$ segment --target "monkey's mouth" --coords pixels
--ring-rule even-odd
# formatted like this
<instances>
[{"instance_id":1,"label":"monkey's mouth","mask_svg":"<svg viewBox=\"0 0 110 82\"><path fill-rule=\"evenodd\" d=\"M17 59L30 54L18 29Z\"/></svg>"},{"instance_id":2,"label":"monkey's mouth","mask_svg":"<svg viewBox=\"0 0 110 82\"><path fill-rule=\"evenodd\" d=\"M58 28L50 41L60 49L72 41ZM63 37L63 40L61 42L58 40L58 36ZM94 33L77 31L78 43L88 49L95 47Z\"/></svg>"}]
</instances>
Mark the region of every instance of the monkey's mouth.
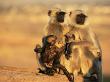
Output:
<instances>
[{"instance_id":1,"label":"monkey's mouth","mask_svg":"<svg viewBox=\"0 0 110 82\"><path fill-rule=\"evenodd\" d=\"M63 23L64 21L64 19L59 19L57 20L59 23Z\"/></svg>"},{"instance_id":2,"label":"monkey's mouth","mask_svg":"<svg viewBox=\"0 0 110 82\"><path fill-rule=\"evenodd\" d=\"M57 20L59 23L63 23L64 21L64 16L57 16Z\"/></svg>"}]
</instances>

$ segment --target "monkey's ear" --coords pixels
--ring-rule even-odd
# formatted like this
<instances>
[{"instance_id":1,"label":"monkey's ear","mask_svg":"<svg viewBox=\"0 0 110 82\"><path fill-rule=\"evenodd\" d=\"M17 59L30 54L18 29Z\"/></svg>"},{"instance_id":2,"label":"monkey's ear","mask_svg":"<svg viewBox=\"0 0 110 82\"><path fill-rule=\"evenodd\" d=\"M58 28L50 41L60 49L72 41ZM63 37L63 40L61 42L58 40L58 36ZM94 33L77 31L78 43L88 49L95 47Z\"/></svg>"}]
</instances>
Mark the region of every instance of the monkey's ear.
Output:
<instances>
[{"instance_id":1,"label":"monkey's ear","mask_svg":"<svg viewBox=\"0 0 110 82\"><path fill-rule=\"evenodd\" d=\"M72 12L71 10L69 13L69 16L71 16Z\"/></svg>"},{"instance_id":2,"label":"monkey's ear","mask_svg":"<svg viewBox=\"0 0 110 82\"><path fill-rule=\"evenodd\" d=\"M48 10L48 16L50 16L52 11L50 10Z\"/></svg>"}]
</instances>

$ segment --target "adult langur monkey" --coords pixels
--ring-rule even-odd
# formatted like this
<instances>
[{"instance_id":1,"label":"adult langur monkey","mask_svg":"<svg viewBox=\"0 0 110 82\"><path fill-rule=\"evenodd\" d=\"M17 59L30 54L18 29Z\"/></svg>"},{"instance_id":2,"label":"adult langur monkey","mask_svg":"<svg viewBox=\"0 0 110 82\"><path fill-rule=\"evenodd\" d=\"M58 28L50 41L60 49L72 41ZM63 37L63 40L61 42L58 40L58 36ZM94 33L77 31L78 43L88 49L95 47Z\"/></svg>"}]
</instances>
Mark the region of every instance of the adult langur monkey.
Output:
<instances>
[{"instance_id":1,"label":"adult langur monkey","mask_svg":"<svg viewBox=\"0 0 110 82\"><path fill-rule=\"evenodd\" d=\"M48 24L44 30L45 31L45 35L55 35L57 37L57 41L56 46L61 47L65 44L64 36L68 31L69 33L69 28L67 22L67 20L66 20L68 16L68 15L65 11L58 8L53 8L55 9L52 9L48 11L48 15L50 18L49 22L48 23ZM65 58L64 54L62 55L60 60L61 60L60 62L63 66L64 64Z\"/></svg>"},{"instance_id":2,"label":"adult langur monkey","mask_svg":"<svg viewBox=\"0 0 110 82\"><path fill-rule=\"evenodd\" d=\"M45 34L45 36L44 37L49 35L53 35L57 37L57 40L55 45L60 48L63 46L64 46L64 41L65 43L64 39L64 35L69 31L69 29L66 23L65 22L66 12L58 8L55 8L48 11L48 13L49 18L50 18L48 23L44 30ZM38 65L40 66L38 66L41 70L45 70L45 68L41 62L42 61L37 61L39 62ZM40 56L40 54L39 53L35 53L38 55L36 55L38 60L39 60ZM64 60L64 53L63 55L62 53L63 57L61 57L61 62L65 61ZM36 48L40 48L41 47L37 45ZM62 63L61 63L62 65L64 64Z\"/></svg>"},{"instance_id":3,"label":"adult langur monkey","mask_svg":"<svg viewBox=\"0 0 110 82\"><path fill-rule=\"evenodd\" d=\"M70 72L73 72L73 74L77 75L80 69L81 69L82 74L86 77L90 77L95 74L97 75L96 77L98 82L102 82L102 69L101 62L102 52L98 41L95 34L93 32L90 27L88 23L88 21L87 17L83 11L79 10L74 11L70 12L70 19L69 24L70 30L67 34L68 41L66 42L70 41L68 42L73 42L72 51L71 49L72 53L70 55L70 59L68 59L72 61L68 61L71 63L66 62L67 65L64 66L68 66L65 68L68 68ZM78 42L81 42L81 44L75 45L74 44ZM73 64L75 65L72 65Z\"/></svg>"}]
</instances>

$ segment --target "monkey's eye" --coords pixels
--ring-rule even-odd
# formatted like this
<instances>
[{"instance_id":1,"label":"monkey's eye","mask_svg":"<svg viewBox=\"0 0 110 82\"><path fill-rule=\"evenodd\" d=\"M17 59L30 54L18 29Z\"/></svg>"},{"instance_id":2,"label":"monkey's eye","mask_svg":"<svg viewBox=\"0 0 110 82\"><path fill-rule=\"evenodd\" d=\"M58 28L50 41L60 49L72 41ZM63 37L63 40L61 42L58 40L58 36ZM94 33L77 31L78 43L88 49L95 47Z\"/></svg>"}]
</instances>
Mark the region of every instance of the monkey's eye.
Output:
<instances>
[{"instance_id":1,"label":"monkey's eye","mask_svg":"<svg viewBox=\"0 0 110 82\"><path fill-rule=\"evenodd\" d=\"M62 11L63 12L57 12L57 15L65 15L66 13Z\"/></svg>"},{"instance_id":2,"label":"monkey's eye","mask_svg":"<svg viewBox=\"0 0 110 82\"><path fill-rule=\"evenodd\" d=\"M78 14L77 17L82 18L86 18L87 16L85 14L81 13L82 14Z\"/></svg>"}]
</instances>

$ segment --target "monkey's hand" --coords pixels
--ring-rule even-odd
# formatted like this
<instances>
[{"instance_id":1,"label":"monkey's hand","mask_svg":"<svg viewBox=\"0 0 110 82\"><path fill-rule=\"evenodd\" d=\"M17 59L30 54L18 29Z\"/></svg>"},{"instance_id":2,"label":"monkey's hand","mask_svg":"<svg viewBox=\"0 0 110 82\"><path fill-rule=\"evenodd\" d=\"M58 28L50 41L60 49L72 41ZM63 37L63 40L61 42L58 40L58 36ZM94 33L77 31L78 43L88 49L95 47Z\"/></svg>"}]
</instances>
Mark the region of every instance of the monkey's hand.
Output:
<instances>
[{"instance_id":1,"label":"monkey's hand","mask_svg":"<svg viewBox=\"0 0 110 82\"><path fill-rule=\"evenodd\" d=\"M36 45L35 50L34 48L34 52L39 53L43 52L42 51L42 49L40 45Z\"/></svg>"},{"instance_id":2,"label":"monkey's hand","mask_svg":"<svg viewBox=\"0 0 110 82\"><path fill-rule=\"evenodd\" d=\"M52 62L48 62L50 63L44 63L45 66L49 68L52 68Z\"/></svg>"},{"instance_id":3,"label":"monkey's hand","mask_svg":"<svg viewBox=\"0 0 110 82\"><path fill-rule=\"evenodd\" d=\"M67 61L68 60L72 57L68 54L64 56L66 57Z\"/></svg>"}]
</instances>

